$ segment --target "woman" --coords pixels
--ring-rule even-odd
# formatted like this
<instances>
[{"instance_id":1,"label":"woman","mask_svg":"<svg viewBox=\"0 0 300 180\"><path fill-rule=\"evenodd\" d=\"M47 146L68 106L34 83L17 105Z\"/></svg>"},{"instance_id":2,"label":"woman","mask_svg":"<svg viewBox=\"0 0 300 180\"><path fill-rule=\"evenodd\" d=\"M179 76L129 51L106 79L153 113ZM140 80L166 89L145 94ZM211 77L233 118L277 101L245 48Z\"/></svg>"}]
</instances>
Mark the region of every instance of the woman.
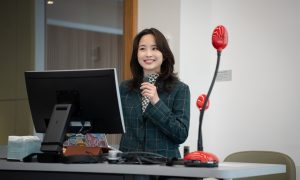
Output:
<instances>
[{"instance_id":1,"label":"woman","mask_svg":"<svg viewBox=\"0 0 300 180\"><path fill-rule=\"evenodd\" d=\"M126 132L121 139L120 150L124 152L137 152L137 151L157 153L170 158L176 157L180 157L179 145L185 141L188 136L190 112L190 94L189 87L178 79L174 72L174 57L169 47L167 40L161 32L154 28L142 30L136 37L133 42L133 48L130 65L132 74L132 79L127 81L123 81L120 86L120 91L122 103Z\"/></svg>"}]
</instances>

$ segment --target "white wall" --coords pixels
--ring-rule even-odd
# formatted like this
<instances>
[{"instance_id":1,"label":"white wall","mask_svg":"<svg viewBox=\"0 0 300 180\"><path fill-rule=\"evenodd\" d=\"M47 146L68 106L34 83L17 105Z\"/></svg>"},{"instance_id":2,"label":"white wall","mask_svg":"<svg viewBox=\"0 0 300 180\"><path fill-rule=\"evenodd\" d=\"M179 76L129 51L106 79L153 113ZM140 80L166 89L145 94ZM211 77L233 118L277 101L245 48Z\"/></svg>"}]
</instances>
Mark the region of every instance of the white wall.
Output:
<instances>
[{"instance_id":1,"label":"white wall","mask_svg":"<svg viewBox=\"0 0 300 180\"><path fill-rule=\"evenodd\" d=\"M229 44L222 54L220 70L232 70L232 81L216 82L210 98L211 104L210 109L205 113L203 126L204 146L205 150L215 153L222 160L230 153L243 150L270 150L283 152L292 157L296 163L299 173L300 159L300 144L298 140L300 136L299 109L300 93L300 59L297 53L300 40L299 34L300 30L300 0L294 0L229 0L225 1L219 0L180 0L180 12L173 12L173 1L169 0L159 1L153 1L139 0L139 29L147 25L155 26L166 33L177 30L165 28L170 24L176 24L172 18L180 16L176 21L180 22L179 36L173 37L179 45L177 60L179 62L180 78L190 86L191 92L191 122L189 138L184 144L190 146L192 151L196 149L199 112L195 106L196 98L202 93L207 93L213 74L216 62L216 53L211 44L211 34L214 28L220 24L224 25L229 33ZM169 16L162 18L161 12ZM175 1L175 10L179 2Z\"/></svg>"},{"instance_id":2,"label":"white wall","mask_svg":"<svg viewBox=\"0 0 300 180\"><path fill-rule=\"evenodd\" d=\"M171 49L175 57L175 71L179 73L179 56L180 52L179 48L180 42L179 44L180 28L180 0L138 0L138 32L145 28L149 28L153 27L158 29L165 35L168 40ZM170 6L171 3L171 8Z\"/></svg>"}]
</instances>

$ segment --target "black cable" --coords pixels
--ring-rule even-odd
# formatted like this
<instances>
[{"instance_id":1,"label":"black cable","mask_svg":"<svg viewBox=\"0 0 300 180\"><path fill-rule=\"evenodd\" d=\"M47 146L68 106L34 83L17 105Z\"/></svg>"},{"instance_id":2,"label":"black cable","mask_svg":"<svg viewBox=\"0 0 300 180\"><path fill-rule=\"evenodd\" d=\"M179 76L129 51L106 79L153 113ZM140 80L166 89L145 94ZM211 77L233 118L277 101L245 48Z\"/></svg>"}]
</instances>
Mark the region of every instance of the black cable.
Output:
<instances>
[{"instance_id":1,"label":"black cable","mask_svg":"<svg viewBox=\"0 0 300 180\"><path fill-rule=\"evenodd\" d=\"M121 155L122 161L119 163L130 164L166 164L168 160L168 158L162 155L156 153L148 152L123 152Z\"/></svg>"}]
</instances>

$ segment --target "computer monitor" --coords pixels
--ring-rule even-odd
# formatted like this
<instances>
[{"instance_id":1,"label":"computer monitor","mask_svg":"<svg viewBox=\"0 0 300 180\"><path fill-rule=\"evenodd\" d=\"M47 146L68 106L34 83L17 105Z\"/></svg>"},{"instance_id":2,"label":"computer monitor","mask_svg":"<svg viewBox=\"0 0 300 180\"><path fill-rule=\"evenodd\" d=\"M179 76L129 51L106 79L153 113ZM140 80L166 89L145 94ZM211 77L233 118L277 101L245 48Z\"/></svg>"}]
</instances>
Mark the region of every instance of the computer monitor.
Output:
<instances>
[{"instance_id":1,"label":"computer monitor","mask_svg":"<svg viewBox=\"0 0 300 180\"><path fill-rule=\"evenodd\" d=\"M66 133L103 133L114 134L125 133L125 127L124 123L117 78L116 69L112 68L110 69L67 70L43 71L29 71L25 72L25 78L28 98L32 117L35 129L37 133L45 133L41 148L42 152L59 153L62 151L62 146L65 139Z\"/></svg>"}]
</instances>

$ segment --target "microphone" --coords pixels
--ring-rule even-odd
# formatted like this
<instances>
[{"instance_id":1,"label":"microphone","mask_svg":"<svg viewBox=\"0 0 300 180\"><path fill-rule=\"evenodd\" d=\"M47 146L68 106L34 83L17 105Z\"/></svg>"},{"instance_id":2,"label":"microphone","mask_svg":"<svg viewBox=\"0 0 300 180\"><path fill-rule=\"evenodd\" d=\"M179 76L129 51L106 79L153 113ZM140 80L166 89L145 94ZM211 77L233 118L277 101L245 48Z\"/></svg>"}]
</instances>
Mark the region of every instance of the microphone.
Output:
<instances>
[{"instance_id":1,"label":"microphone","mask_svg":"<svg viewBox=\"0 0 300 180\"><path fill-rule=\"evenodd\" d=\"M150 74L146 76L144 76L143 81L144 82L149 82L151 84L155 84L156 80L158 76L158 74ZM150 97L146 96L142 96L142 112L146 112L145 111L150 101Z\"/></svg>"},{"instance_id":2,"label":"microphone","mask_svg":"<svg viewBox=\"0 0 300 180\"><path fill-rule=\"evenodd\" d=\"M152 84L155 84L156 79L158 76L158 74L150 74L145 76L144 75L143 82L148 82Z\"/></svg>"},{"instance_id":3,"label":"microphone","mask_svg":"<svg viewBox=\"0 0 300 180\"><path fill-rule=\"evenodd\" d=\"M148 76L144 76L143 78L143 82L149 82L149 77Z\"/></svg>"}]
</instances>

